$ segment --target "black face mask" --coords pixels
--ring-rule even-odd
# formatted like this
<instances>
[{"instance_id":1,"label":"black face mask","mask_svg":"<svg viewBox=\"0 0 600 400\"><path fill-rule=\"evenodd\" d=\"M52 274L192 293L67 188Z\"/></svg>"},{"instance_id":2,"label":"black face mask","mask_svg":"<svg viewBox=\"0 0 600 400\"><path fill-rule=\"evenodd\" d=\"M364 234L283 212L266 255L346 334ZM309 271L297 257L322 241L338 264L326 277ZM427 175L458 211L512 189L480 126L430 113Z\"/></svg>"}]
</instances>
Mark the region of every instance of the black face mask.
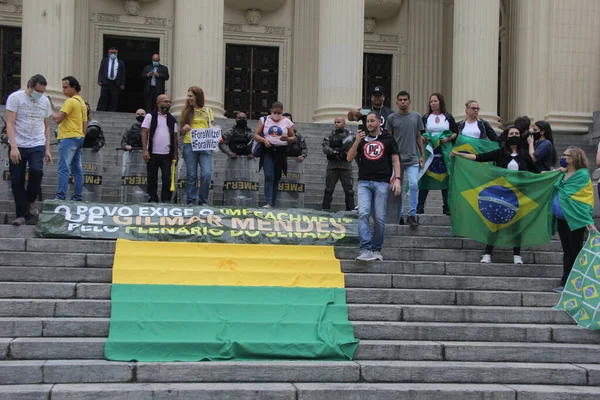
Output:
<instances>
[{"instance_id":1,"label":"black face mask","mask_svg":"<svg viewBox=\"0 0 600 400\"><path fill-rule=\"evenodd\" d=\"M236 125L238 128L242 128L242 129L247 127L247 120L245 119L240 119L236 121Z\"/></svg>"},{"instance_id":2,"label":"black face mask","mask_svg":"<svg viewBox=\"0 0 600 400\"><path fill-rule=\"evenodd\" d=\"M136 120L141 123L144 121L145 117L146 116L140 115L138 116L136 116Z\"/></svg>"},{"instance_id":3,"label":"black face mask","mask_svg":"<svg viewBox=\"0 0 600 400\"><path fill-rule=\"evenodd\" d=\"M509 145L518 145L520 142L520 137L514 136L510 136L512 137L508 137L507 141Z\"/></svg>"},{"instance_id":4,"label":"black face mask","mask_svg":"<svg viewBox=\"0 0 600 400\"><path fill-rule=\"evenodd\" d=\"M533 135L535 141L536 139L536 141L540 139L541 135L541 133L539 132L534 132L532 133Z\"/></svg>"},{"instance_id":5,"label":"black face mask","mask_svg":"<svg viewBox=\"0 0 600 400\"><path fill-rule=\"evenodd\" d=\"M170 106L160 106L160 109L163 114L167 114L170 110Z\"/></svg>"}]
</instances>

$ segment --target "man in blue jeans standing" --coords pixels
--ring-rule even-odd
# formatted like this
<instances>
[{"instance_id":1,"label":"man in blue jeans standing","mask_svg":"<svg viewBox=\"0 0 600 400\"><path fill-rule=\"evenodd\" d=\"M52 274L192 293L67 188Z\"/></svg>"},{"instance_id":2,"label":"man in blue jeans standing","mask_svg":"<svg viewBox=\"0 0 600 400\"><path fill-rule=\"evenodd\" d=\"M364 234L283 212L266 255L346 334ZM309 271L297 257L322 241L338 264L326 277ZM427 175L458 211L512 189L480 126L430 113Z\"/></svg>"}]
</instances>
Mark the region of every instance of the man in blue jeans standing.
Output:
<instances>
[{"instance_id":1,"label":"man in blue jeans standing","mask_svg":"<svg viewBox=\"0 0 600 400\"><path fill-rule=\"evenodd\" d=\"M386 133L380 133L380 118L377 112L371 112L367 115L366 122L367 136L363 130L358 131L354 143L348 152L347 159L351 163L356 157L359 169L358 186L358 199L360 254L355 260L364 261L384 260L381 254L384 239L388 191L392 190L396 196L401 195L400 174L400 163L397 145L393 137ZM374 232L370 232L369 219L372 212L374 216ZM395 177L390 181L393 171Z\"/></svg>"},{"instance_id":2,"label":"man in blue jeans standing","mask_svg":"<svg viewBox=\"0 0 600 400\"><path fill-rule=\"evenodd\" d=\"M423 122L419 113L410 111L411 102L409 93L405 91L400 91L397 96L397 105L400 111L390 115L387 120L385 130L394 137L397 143L403 171L405 171L408 177L409 189L409 208L407 222L410 226L419 226L416 216L416 211L418 203L418 183L419 165L423 168L424 160L424 150L422 134L424 130ZM403 196L400 211L399 225L404 225L404 198ZM418 152L420 151L421 156L419 159Z\"/></svg>"},{"instance_id":3,"label":"man in blue jeans standing","mask_svg":"<svg viewBox=\"0 0 600 400\"><path fill-rule=\"evenodd\" d=\"M28 82L26 89L14 92L8 97L6 105L6 129L10 147L9 151L10 163L9 168L12 190L15 203L16 217L12 224L19 227L26 224L26 218L38 216L39 212L35 205L35 201L38 196L43 175L43 163L44 157L49 164L52 160L49 149L50 135L49 119L50 115L50 101L43 95L46 89L47 82L43 75L33 75ZM29 167L29 176L27 190L25 186L25 179L28 165Z\"/></svg>"},{"instance_id":4,"label":"man in blue jeans standing","mask_svg":"<svg viewBox=\"0 0 600 400\"><path fill-rule=\"evenodd\" d=\"M59 155L58 178L58 189L55 196L55 199L65 200L68 189L69 181L69 174L73 175L74 183L74 190L71 200L76 201L82 201L83 187L84 184L81 157L84 140L85 132L87 132L87 108L84 101L79 94L81 90L81 86L75 77L71 76L66 76L62 81L63 94L67 97L62 107L57 114L54 110L54 106L51 107L51 115L56 124L58 124Z\"/></svg>"}]
</instances>

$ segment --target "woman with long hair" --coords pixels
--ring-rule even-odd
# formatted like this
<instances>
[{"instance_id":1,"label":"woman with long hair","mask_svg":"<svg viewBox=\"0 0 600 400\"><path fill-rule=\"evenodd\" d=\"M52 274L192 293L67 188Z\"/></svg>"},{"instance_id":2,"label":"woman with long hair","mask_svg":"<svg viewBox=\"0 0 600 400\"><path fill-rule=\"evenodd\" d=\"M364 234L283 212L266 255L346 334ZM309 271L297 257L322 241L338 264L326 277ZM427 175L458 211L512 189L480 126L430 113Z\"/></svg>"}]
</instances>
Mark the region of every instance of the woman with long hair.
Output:
<instances>
[{"instance_id":1,"label":"woman with long hair","mask_svg":"<svg viewBox=\"0 0 600 400\"><path fill-rule=\"evenodd\" d=\"M556 194L554 198L552 209L554 216L555 227L558 231L563 251L563 273L560 286L555 289L556 292L562 292L566 283L574 263L583 246L583 241L585 230L596 230L593 219L594 198L592 185L588 169L587 159L583 150L576 147L570 146L565 150L560 159L561 169L564 173L556 183Z\"/></svg>"},{"instance_id":2,"label":"woman with long hair","mask_svg":"<svg viewBox=\"0 0 600 400\"><path fill-rule=\"evenodd\" d=\"M534 123L532 130L532 135L528 136L527 138L529 153L531 157L541 171L550 171L554 165L555 166L558 161L558 157L555 149L551 125L546 121L541 120Z\"/></svg>"},{"instance_id":3,"label":"woman with long hair","mask_svg":"<svg viewBox=\"0 0 600 400\"><path fill-rule=\"evenodd\" d=\"M209 107L205 105L205 98L203 90L197 86L193 86L188 89L186 103L181 113L181 135L184 136L183 145L183 157L186 164L187 202L188 205L196 205L197 199L197 192L196 183L198 178L197 171L198 163L200 166L200 185L198 205L207 205L212 176L212 150L193 151L191 143L191 130L209 128L214 121L214 116L212 111Z\"/></svg>"},{"instance_id":4,"label":"woman with long hair","mask_svg":"<svg viewBox=\"0 0 600 400\"><path fill-rule=\"evenodd\" d=\"M527 153L522 151L520 130L514 126L509 126L503 131L502 136L506 138L501 148L490 152L475 155L453 151L453 154L461 157L480 162L495 162L497 167L518 171L528 171L536 173L541 172ZM481 263L491 263L491 257L494 247L491 245L486 245L485 254L482 256ZM521 247L515 247L513 250L513 260L514 264L523 264L522 258L520 254Z\"/></svg>"},{"instance_id":5,"label":"woman with long hair","mask_svg":"<svg viewBox=\"0 0 600 400\"><path fill-rule=\"evenodd\" d=\"M458 128L454 117L447 111L444 97L439 93L432 93L429 98L429 110L422 118L426 133L432 136L437 136L441 135L443 131L448 131L453 132L451 136L442 138L440 141L441 145L434 149L434 162L438 162L438 168L445 169L444 165L439 165L440 162L444 164L444 160L441 153L441 146L449 141L455 140L458 134ZM421 189L423 180L419 180L419 184L420 188L418 197L417 214L424 214L424 209L427 197L430 189ZM448 204L448 187L441 189L443 202L443 214L450 215ZM429 142L428 138L424 138L425 143Z\"/></svg>"},{"instance_id":6,"label":"woman with long hair","mask_svg":"<svg viewBox=\"0 0 600 400\"><path fill-rule=\"evenodd\" d=\"M271 105L271 114L260 118L254 135L254 139L259 149L254 151L254 157L260 157L259 166L259 170L262 168L264 172L264 184L265 204L262 208L271 208L275 206L279 182L283 173L287 173L287 145L296 140L293 127L293 122L287 118L283 118L283 103L276 101Z\"/></svg>"}]
</instances>

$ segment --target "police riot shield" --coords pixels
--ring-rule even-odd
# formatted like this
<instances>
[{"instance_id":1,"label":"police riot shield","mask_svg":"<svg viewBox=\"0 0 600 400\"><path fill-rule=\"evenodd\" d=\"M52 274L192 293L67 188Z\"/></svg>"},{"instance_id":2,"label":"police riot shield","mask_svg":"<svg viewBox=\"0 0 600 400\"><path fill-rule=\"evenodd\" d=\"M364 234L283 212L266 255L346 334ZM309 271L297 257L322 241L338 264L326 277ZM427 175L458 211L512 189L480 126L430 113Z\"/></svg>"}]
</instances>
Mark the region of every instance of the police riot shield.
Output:
<instances>
[{"instance_id":1,"label":"police riot shield","mask_svg":"<svg viewBox=\"0 0 600 400\"><path fill-rule=\"evenodd\" d=\"M101 152L92 152L92 149L84 148L82 151L81 161L84 178L84 186L82 195L83 201L90 202L102 202L102 182L103 160ZM69 183L74 184L74 180L72 176L70 176Z\"/></svg>"},{"instance_id":2,"label":"police riot shield","mask_svg":"<svg viewBox=\"0 0 600 400\"><path fill-rule=\"evenodd\" d=\"M187 169L185 161L181 156L177 165L176 180L176 192L175 203L180 204L187 204ZM196 197L196 201L199 202L199 191L201 182L200 177L201 171L199 166L197 166ZM213 183L211 180L211 184L207 201L209 205L213 205ZM213 162L214 165L214 159Z\"/></svg>"},{"instance_id":3,"label":"police riot shield","mask_svg":"<svg viewBox=\"0 0 600 400\"><path fill-rule=\"evenodd\" d=\"M258 160L254 159L250 159L246 156L238 156L235 160L230 158L226 160L225 178L223 186L223 205L241 207L258 207L259 185L259 178L257 170L258 164Z\"/></svg>"},{"instance_id":4,"label":"police riot shield","mask_svg":"<svg viewBox=\"0 0 600 400\"><path fill-rule=\"evenodd\" d=\"M305 177L305 162L301 162L294 158L288 158L287 162L288 166L287 170L287 174L283 174L279 183L276 204L277 208L304 208L305 190L305 185L304 181Z\"/></svg>"},{"instance_id":5,"label":"police riot shield","mask_svg":"<svg viewBox=\"0 0 600 400\"><path fill-rule=\"evenodd\" d=\"M125 151L123 155L122 172L122 179L121 202L124 203L144 203L148 202L147 187L147 174L146 163L142 156L142 150L133 150L129 151Z\"/></svg>"}]
</instances>

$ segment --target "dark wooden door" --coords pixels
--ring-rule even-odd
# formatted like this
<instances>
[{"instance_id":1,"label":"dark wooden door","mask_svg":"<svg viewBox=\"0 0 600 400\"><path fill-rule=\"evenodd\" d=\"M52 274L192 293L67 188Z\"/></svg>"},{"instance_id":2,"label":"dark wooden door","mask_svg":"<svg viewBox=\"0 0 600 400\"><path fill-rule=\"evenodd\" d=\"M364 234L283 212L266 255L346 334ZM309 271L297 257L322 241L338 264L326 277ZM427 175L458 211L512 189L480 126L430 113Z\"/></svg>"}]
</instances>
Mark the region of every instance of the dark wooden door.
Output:
<instances>
[{"instance_id":1,"label":"dark wooden door","mask_svg":"<svg viewBox=\"0 0 600 400\"><path fill-rule=\"evenodd\" d=\"M392 74L392 55L388 54L364 53L363 68L363 103L366 107L371 105L370 99L373 88L378 85L383 86L385 90L385 98L384 105L389 107L393 98L395 103L395 94L391 94Z\"/></svg>"},{"instance_id":2,"label":"dark wooden door","mask_svg":"<svg viewBox=\"0 0 600 400\"><path fill-rule=\"evenodd\" d=\"M5 105L7 97L13 92L21 88L21 54L22 32L21 28L7 27L0 27L0 72L1 76L0 85L0 104Z\"/></svg>"}]
</instances>

